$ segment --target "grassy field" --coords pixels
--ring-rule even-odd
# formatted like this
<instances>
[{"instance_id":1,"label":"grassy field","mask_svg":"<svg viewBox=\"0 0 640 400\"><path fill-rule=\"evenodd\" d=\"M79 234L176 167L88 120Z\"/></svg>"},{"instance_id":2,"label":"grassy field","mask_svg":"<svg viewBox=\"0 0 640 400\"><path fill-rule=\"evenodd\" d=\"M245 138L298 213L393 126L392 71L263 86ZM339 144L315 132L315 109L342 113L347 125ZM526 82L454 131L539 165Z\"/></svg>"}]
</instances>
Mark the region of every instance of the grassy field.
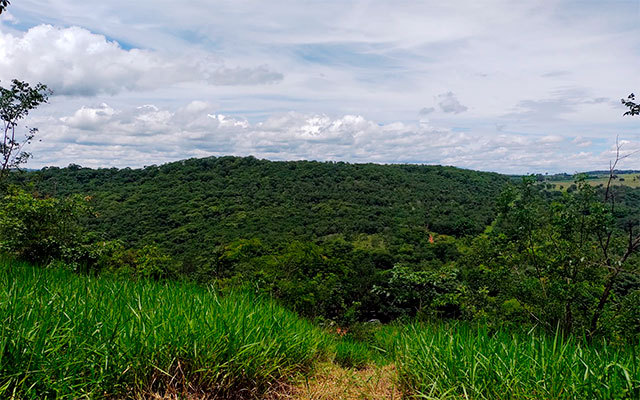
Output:
<instances>
[{"instance_id":1,"label":"grassy field","mask_svg":"<svg viewBox=\"0 0 640 400\"><path fill-rule=\"evenodd\" d=\"M384 347L395 357L399 375L399 384L405 391L426 399L640 399L640 345L623 348L610 346L605 343L588 346L575 339L564 339L559 335L552 337L531 332L516 333L504 331L490 332L485 328L475 328L465 324L430 326L416 324L380 332Z\"/></svg>"},{"instance_id":2,"label":"grassy field","mask_svg":"<svg viewBox=\"0 0 640 400\"><path fill-rule=\"evenodd\" d=\"M636 173L632 173L630 174L618 174L617 179L613 180L612 185L628 186L634 188L640 187L640 174ZM559 189L565 190L575 183L573 179L568 180L552 181L544 182L548 184L555 185L558 190ZM605 186L608 181L608 175L602 175L587 180L588 183L594 186L602 185Z\"/></svg>"},{"instance_id":3,"label":"grassy field","mask_svg":"<svg viewBox=\"0 0 640 400\"><path fill-rule=\"evenodd\" d=\"M105 277L80 276L64 270L37 268L14 262L1 262L0 267L0 398L30 399L51 398L147 398L153 395L187 394L193 398L262 398L268 391L273 399L310 399L403 398L446 399L640 399L640 346L613 347L605 343L586 345L581 340L547 336L536 332L492 331L467 324L369 326L369 336L355 340L351 333L342 338L318 327L273 303L246 293L230 294L221 298L213 289L188 284L121 280Z\"/></svg>"},{"instance_id":4,"label":"grassy field","mask_svg":"<svg viewBox=\"0 0 640 400\"><path fill-rule=\"evenodd\" d=\"M3 262L0 268L0 398L102 398L107 395L117 398L170 391L186 393L216 393L228 397L263 393L284 378L308 369L317 361L333 357L336 339L277 305L246 294L233 294L221 298L212 290L185 284L124 281L106 277L94 278L75 275L67 271L35 268L13 262ZM339 351L346 360L353 351L348 345Z\"/></svg>"}]
</instances>

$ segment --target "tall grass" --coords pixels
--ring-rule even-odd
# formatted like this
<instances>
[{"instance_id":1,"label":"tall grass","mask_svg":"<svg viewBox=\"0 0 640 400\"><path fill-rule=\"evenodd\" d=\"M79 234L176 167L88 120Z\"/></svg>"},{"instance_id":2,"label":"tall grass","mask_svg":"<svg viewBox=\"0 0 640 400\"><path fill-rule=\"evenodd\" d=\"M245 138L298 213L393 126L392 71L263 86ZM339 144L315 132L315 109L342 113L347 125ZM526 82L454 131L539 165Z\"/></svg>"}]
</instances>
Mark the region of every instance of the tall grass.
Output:
<instances>
[{"instance_id":1,"label":"tall grass","mask_svg":"<svg viewBox=\"0 0 640 400\"><path fill-rule=\"evenodd\" d=\"M271 302L246 293L238 293L220 297L213 289L182 283L162 283L81 276L62 270L36 268L13 262L0 262L0 398L32 399L49 398L118 398L169 391L216 394L222 397L258 397L274 383L295 373L308 370L318 359L328 359L347 367L361 367L375 361L383 365L386 358L396 361L399 382L406 393L417 398L452 399L640 399L640 346L617 347L602 343L587 345L580 339L548 336L537 332L491 331L465 324L385 326L370 330L370 340L362 342L346 338L340 341Z\"/></svg>"},{"instance_id":2,"label":"tall grass","mask_svg":"<svg viewBox=\"0 0 640 400\"><path fill-rule=\"evenodd\" d=\"M334 345L330 337L304 320L278 306L248 294L232 294L221 298L213 290L188 284L117 280L108 278L79 276L62 270L46 270L12 262L1 262L0 267L0 398L102 398L107 395L118 397L129 396L133 393L162 392L168 389L204 391L226 395L242 393L258 395L274 382L290 374L310 367L315 360L326 357Z\"/></svg>"},{"instance_id":3,"label":"tall grass","mask_svg":"<svg viewBox=\"0 0 640 400\"><path fill-rule=\"evenodd\" d=\"M585 345L581 339L565 338L558 334L552 337L537 333L498 331L492 334L485 328L461 324L431 326L416 324L407 326L400 334L395 333L396 342L387 344L397 356L400 382L407 392L415 393L417 398L439 399L640 399L640 365L638 346L630 346L626 348L612 347L605 342L594 345Z\"/></svg>"}]
</instances>

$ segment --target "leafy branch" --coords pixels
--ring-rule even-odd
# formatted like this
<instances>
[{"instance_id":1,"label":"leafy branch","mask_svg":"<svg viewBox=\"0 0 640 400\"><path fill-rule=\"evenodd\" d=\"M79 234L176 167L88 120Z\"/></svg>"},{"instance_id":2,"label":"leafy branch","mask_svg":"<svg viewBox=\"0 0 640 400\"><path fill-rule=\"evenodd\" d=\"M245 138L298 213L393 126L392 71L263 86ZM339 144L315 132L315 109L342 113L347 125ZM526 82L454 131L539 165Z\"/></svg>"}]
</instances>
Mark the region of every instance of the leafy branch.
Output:
<instances>
[{"instance_id":1,"label":"leafy branch","mask_svg":"<svg viewBox=\"0 0 640 400\"><path fill-rule=\"evenodd\" d=\"M3 123L3 136L0 143L0 180L7 174L10 169L17 168L27 161L31 154L24 151L24 147L32 141L39 129L35 128L27 128L27 132L23 140L17 136L16 130L19 121L27 117L30 111L34 109L39 105L48 101L48 97L52 92L48 89L46 85L39 83L32 87L29 83L13 79L10 88L0 87L0 118Z\"/></svg>"}]
</instances>

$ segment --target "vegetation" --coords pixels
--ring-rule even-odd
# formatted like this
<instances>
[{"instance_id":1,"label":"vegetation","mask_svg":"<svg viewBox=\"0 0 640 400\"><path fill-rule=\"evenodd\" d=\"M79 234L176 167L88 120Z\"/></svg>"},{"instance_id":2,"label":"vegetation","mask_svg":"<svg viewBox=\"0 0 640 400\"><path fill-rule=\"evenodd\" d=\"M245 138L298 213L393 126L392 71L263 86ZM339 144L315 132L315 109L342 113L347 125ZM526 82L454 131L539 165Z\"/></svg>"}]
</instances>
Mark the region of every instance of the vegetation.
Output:
<instances>
[{"instance_id":1,"label":"vegetation","mask_svg":"<svg viewBox=\"0 0 640 400\"><path fill-rule=\"evenodd\" d=\"M23 140L16 133L19 121L27 117L30 112L41 104L47 102L50 92L46 85L39 83L32 87L29 83L15 79L9 88L0 87L0 118L3 123L3 137L0 146L0 182L10 170L19 168L22 164L26 163L31 154L25 151L24 147L33 139L38 131L38 128L28 128ZM9 4L5 1L0 12Z\"/></svg>"},{"instance_id":2,"label":"vegetation","mask_svg":"<svg viewBox=\"0 0 640 400\"><path fill-rule=\"evenodd\" d=\"M441 167L358 165L323 163L277 163L246 158L198 159L140 170L47 169L11 177L31 186L36 195L15 191L8 194L0 214L0 244L8 254L42 264L60 261L80 271L107 271L121 275L159 279L179 278L227 288L250 286L251 291L272 295L288 308L322 323L336 322L343 325L375 319L385 322L414 316L421 320L486 320L496 324L540 325L552 334L560 323L563 332L609 337L619 341L635 340L640 332L640 310L636 305L640 290L637 230L640 212L640 191L611 185L595 188L580 176L570 192L549 191L530 177L516 185L505 177ZM467 213L484 229L480 232L461 230L447 236L428 226L474 226L458 222L447 224L454 213ZM348 204L349 212L319 206L329 204ZM492 206L477 205L484 194ZM129 239L128 226L140 240ZM444 183L454 188L444 194ZM431 206L443 212L433 215ZM439 201L417 200L432 197Z\"/></svg>"},{"instance_id":3,"label":"vegetation","mask_svg":"<svg viewBox=\"0 0 640 400\"><path fill-rule=\"evenodd\" d=\"M640 104L636 103L635 100L635 95L636 94L632 93L626 98L628 99L621 99L622 104L629 109L624 114L625 116L630 115L628 116L640 115Z\"/></svg>"},{"instance_id":4,"label":"vegetation","mask_svg":"<svg viewBox=\"0 0 640 400\"><path fill-rule=\"evenodd\" d=\"M546 176L541 176L540 181L545 183L545 184L548 189L570 190L576 190L575 180L573 176L566 174L558 174L560 175ZM616 173L611 185L620 186L627 186L633 188L640 188L640 171L621 171ZM609 173L604 171L596 171L592 172L584 173L586 182L593 186L599 187L603 187L607 185L609 178Z\"/></svg>"},{"instance_id":5,"label":"vegetation","mask_svg":"<svg viewBox=\"0 0 640 400\"><path fill-rule=\"evenodd\" d=\"M30 259L45 264L57 258L79 270L104 269L164 279L178 276L200 282L231 286L252 282L254 290L274 295L289 307L308 317L334 320L343 324L375 318L386 321L415 313L437 297L425 275L438 276L439 269L457 258L458 250L454 237L481 232L494 217L494 199L508 181L508 177L447 167L360 165L308 162L272 162L246 158L223 157L192 160L139 170L89 169L73 166L12 175L12 181L31 187L35 203L74 196L92 207L93 213L75 212L73 218L82 218L86 240L77 242L73 251L50 251L50 259ZM9 221L21 221L23 231L39 231L14 210L5 212ZM405 299L396 299L389 294L402 294L407 279L423 279ZM449 273L444 285L448 291L454 289L455 274ZM5 243L6 250L21 258L24 251ZM154 262L142 262L143 254L152 254ZM7 203L15 203L10 192ZM429 291L429 298L419 297Z\"/></svg>"},{"instance_id":6,"label":"vegetation","mask_svg":"<svg viewBox=\"0 0 640 400\"><path fill-rule=\"evenodd\" d=\"M210 287L186 283L123 279L105 275L97 277L76 274L61 268L43 269L5 259L0 270L0 397L21 398L91 398L163 395L215 395L225 398L259 398L268 390L280 390L283 381L295 383L298 372L307 375L317 368L323 385L334 385L333 378L356 384L341 367L327 367L331 361L345 368L365 368L368 379L396 380L405 395L426 398L494 398L615 399L636 398L640 392L639 345L619 346L602 339L588 344L584 338L562 335L559 329L552 336L538 330L490 328L484 323L382 325L371 323L355 325L348 331L338 330L343 336L328 333L268 300L246 292L222 295ZM389 390L390 382L383 382L386 387L365 385L368 392ZM397 370L397 378L388 375Z\"/></svg>"},{"instance_id":7,"label":"vegetation","mask_svg":"<svg viewBox=\"0 0 640 400\"><path fill-rule=\"evenodd\" d=\"M450 167L407 165L389 165L307 162L274 162L247 157L200 158L139 169L90 169L72 165L63 169L52 167L23 175L17 180L34 184L34 188L42 195L61 196L80 194L92 196L94 207L101 217L93 222L92 229L105 234L108 239L122 239L134 245L154 242L188 263L197 263L198 256L210 253L219 245L241 238L257 238L269 244L293 240L311 240L332 235L380 234L388 238L397 238L405 230L428 229L442 234L461 235L481 232L494 217L493 208L496 196L509 179L498 174L477 172Z\"/></svg>"},{"instance_id":8,"label":"vegetation","mask_svg":"<svg viewBox=\"0 0 640 400\"><path fill-rule=\"evenodd\" d=\"M44 197L34 185L28 191L9 187L0 206L0 246L4 254L51 267L44 269L6 262L0 268L0 320L2 327L0 349L0 394L17 398L121 396L125 393L151 394L194 393L256 397L302 372L304 382L317 367L321 371L313 386L335 379L355 383L349 376L377 377L386 384L383 393L396 393L390 377L397 371L397 381L405 395L432 398L559 398L635 398L639 394L638 341L640 334L639 218L640 192L629 187L595 187L579 176L572 191L548 191L532 177L517 184L507 184L495 201L495 217L482 233L452 236L416 228L399 227L375 233L345 233L300 239L247 237L217 245L200 266L187 270L184 261L152 241L134 246L123 240L105 240L104 233L93 232L101 217L85 193ZM315 325L263 298L268 294L287 307L316 321ZM412 322L407 325L384 325L372 320ZM37 174L18 175L27 181ZM344 369L363 369L354 375ZM221 297L214 286L229 294Z\"/></svg>"},{"instance_id":9,"label":"vegetation","mask_svg":"<svg viewBox=\"0 0 640 400\"><path fill-rule=\"evenodd\" d=\"M10 3L10 1L8 0L0 0L0 14L5 11L7 7Z\"/></svg>"},{"instance_id":10,"label":"vegetation","mask_svg":"<svg viewBox=\"0 0 640 400\"><path fill-rule=\"evenodd\" d=\"M628 399L640 397L640 347L636 344L627 348L615 347L606 342L588 345L581 339L574 337L564 337L559 331L550 336L534 331L502 330L492 331L481 325L475 326L455 324L448 326L434 326L413 324L406 327L397 337L396 346L400 381L405 390L416 393L418 398L440 399Z\"/></svg>"},{"instance_id":11,"label":"vegetation","mask_svg":"<svg viewBox=\"0 0 640 400\"><path fill-rule=\"evenodd\" d=\"M330 358L335 339L275 304L246 293L234 293L221 297L214 289L183 283L162 284L146 280L137 281L75 275L62 269L43 269L3 260L0 270L0 397L29 399L121 396L131 393L161 394L171 389L187 393L260 394L281 379L311 367L314 361Z\"/></svg>"}]
</instances>

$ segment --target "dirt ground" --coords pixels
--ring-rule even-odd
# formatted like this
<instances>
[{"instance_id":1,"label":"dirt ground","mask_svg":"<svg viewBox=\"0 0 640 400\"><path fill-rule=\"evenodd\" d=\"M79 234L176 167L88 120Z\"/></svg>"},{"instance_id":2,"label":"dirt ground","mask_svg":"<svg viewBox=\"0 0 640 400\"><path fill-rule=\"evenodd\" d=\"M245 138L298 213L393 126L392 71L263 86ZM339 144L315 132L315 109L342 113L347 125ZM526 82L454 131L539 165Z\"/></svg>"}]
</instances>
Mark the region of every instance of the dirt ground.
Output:
<instances>
[{"instance_id":1,"label":"dirt ground","mask_svg":"<svg viewBox=\"0 0 640 400\"><path fill-rule=\"evenodd\" d=\"M273 400L383 400L400 400L402 396L395 382L395 367L391 365L380 367L372 366L359 370L342 368L334 364L321 364L309 379L304 379L296 383L283 393L277 394Z\"/></svg>"}]
</instances>

